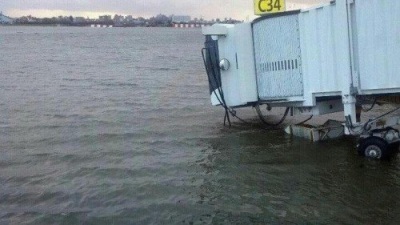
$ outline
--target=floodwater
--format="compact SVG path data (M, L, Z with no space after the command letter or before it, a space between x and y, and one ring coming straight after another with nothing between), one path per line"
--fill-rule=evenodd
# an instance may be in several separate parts
M389 161L376 161L364 159L356 154L354 140L344 139L314 144L305 140L289 137L280 130L265 129L235 121L231 129L223 126L223 110L210 105L207 81L200 53L203 43L203 38L199 29L139 28L120 29L29 27L0 27L0 224L245 224L400 224L400 159L397 155ZM243 111L243 117L253 123L257 121L253 111Z

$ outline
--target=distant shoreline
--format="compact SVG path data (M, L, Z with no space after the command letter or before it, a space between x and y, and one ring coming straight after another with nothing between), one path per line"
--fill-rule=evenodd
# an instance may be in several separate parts
M184 27L164 26L114 26L100 27L88 25L64 25L46 24L0 24L0 27L77 27L96 28L157 28L186 28L190 29L194 28L202 28L200 27Z

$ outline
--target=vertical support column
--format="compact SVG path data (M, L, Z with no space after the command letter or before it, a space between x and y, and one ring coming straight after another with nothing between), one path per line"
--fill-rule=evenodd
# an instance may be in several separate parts
M357 124L356 107L356 98L357 90L354 86L353 79L353 75L354 71L353 64L352 37L351 16L350 4L352 4L353 0L337 0L336 5L338 12L337 22L343 26L340 28L340 34L343 38L340 43L340 48L343 52L348 54L343 54L341 72L343 79L341 84L342 88L342 100L344 107L344 117L350 117L352 124ZM345 129L346 135L351 133L350 129Z
M354 96L350 95L343 95L342 98L343 103L344 107L344 113L345 117L348 116L350 116L352 123L357 123L356 116L356 99Z

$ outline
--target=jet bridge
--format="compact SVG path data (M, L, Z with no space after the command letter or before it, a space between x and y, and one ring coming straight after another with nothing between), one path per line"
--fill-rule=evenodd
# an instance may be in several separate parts
M253 21L235 25L218 24L203 28L203 33L206 37L208 45L202 50L210 85L211 100L213 105L222 105L227 110L239 107L257 106L266 104L270 107L288 107L295 114L319 115L342 111L346 120L345 128L347 134L360 135L362 139L374 138L383 141L385 145L378 141L366 141L380 147L381 154L368 154L369 145L360 150L366 156L385 155L387 145L399 142L398 130L391 129L397 122L378 126L372 125L372 121L361 125L357 119L357 106L361 105L360 98L374 98L378 96L400 95L400 62L400 13L400 0L336 0L328 4L305 10L291 11L263 16ZM395 131L392 138L386 139L384 133ZM376 148L370 151L376 152Z

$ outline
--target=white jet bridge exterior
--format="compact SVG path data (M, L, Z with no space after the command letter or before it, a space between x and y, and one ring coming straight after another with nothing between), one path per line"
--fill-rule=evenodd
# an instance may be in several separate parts
M356 111L357 98L365 96L373 97L385 95L400 94L400 61L400 0L336 0L329 4L305 10L291 11L263 16L253 21L234 25L219 24L203 28L203 33L206 37L206 46L203 53L210 85L211 101L213 105L222 105L227 108L244 107L265 104L274 107L290 107L294 114L320 115L334 112L343 111L346 119L346 131L350 134L361 135L360 151L367 156L379 158L386 154L386 147L393 143L399 143L398 131L390 127L399 123L399 118L393 118L387 123L379 127L374 118L365 124L357 124ZM373 143L378 148L370 148Z

